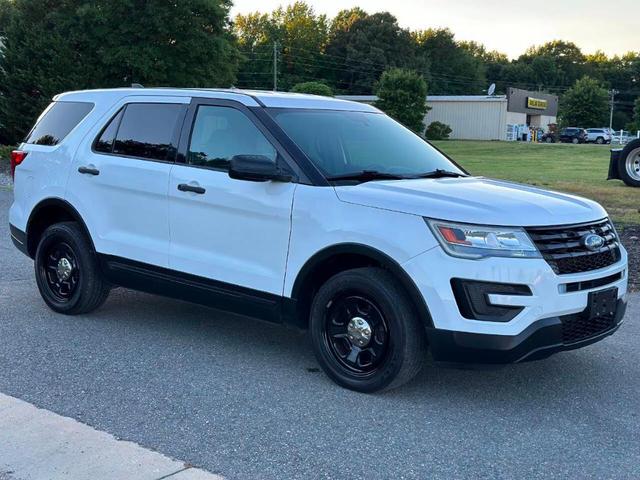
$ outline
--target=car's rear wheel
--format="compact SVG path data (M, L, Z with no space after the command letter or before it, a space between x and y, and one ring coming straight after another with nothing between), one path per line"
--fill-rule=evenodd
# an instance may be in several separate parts
M425 335L421 324L405 292L394 278L387 272L378 268L360 268L339 273L327 281L320 289L314 299L311 310L310 329L315 355L326 374L341 386L361 392L371 392L398 387L413 378L419 371L423 363L426 349Z
M552 143L553 141L554 140L550 137L546 137L545 140L546 143Z
M600 144L604 144L604 138L602 137L597 137L596 142L596 143L602 145Z
M90 312L103 304L107 297L111 287L102 277L96 256L88 239L78 224L74 222L64 222L49 226L41 236L36 252L34 264L37 284L42 297L47 305L56 312L72 315Z
M619 158L619 172L622 179L627 185L635 187L640 187L640 140L638 141L634 141L628 144L623 150Z

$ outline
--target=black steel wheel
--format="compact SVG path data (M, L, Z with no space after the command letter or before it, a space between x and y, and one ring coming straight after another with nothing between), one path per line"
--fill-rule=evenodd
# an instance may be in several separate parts
M103 279L98 263L96 255L90 242L79 225L74 222L63 222L51 226L46 229L39 240L34 260L34 264L37 284L42 297L46 304L52 309L57 312L71 315L89 312L97 308L107 299L111 286Z
M328 348L340 364L358 376L366 376L375 373L378 367L383 364L388 350L390 339L389 328L383 314L372 299L364 297L356 292L344 292L333 299L326 305L324 318L325 326L325 339Z
M355 269L339 273L327 281L316 294L311 307L310 332L315 355L326 374L341 386L361 392L373 392L398 387L413 378L420 371L426 352L426 343L424 328L403 288L390 273L379 268L368 267Z
M69 301L73 296L78 286L80 275L80 271L78 267L78 263L71 247L65 241L58 241L49 245L45 255L44 261L40 267L42 270L40 274L45 277L47 285L51 295L58 301L63 303Z

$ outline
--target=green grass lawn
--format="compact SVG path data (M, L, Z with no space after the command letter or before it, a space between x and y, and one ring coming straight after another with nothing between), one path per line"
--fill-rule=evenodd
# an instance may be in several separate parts
M607 210L617 223L640 224L640 188L632 188L617 180L607 181L609 161L609 150L608 146L560 144L532 144L516 142L458 141L449 140L433 142L472 174L536 185L548 189L580 195L600 202Z

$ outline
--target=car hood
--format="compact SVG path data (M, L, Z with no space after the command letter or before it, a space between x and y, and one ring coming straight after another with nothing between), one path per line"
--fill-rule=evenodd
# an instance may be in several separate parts
M350 203L457 222L507 226L540 226L574 224L598 220L607 216L606 212L598 203L576 196L549 191L521 184L478 177L463 177L459 178L425 179L390 181L372 181L353 186L339 186L335 187L338 198L342 201Z

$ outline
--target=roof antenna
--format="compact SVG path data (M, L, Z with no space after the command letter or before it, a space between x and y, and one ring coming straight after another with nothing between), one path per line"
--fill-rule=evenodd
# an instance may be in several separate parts
M131 88L143 88L145 87L141 84L137 83L132 83L131 86Z

